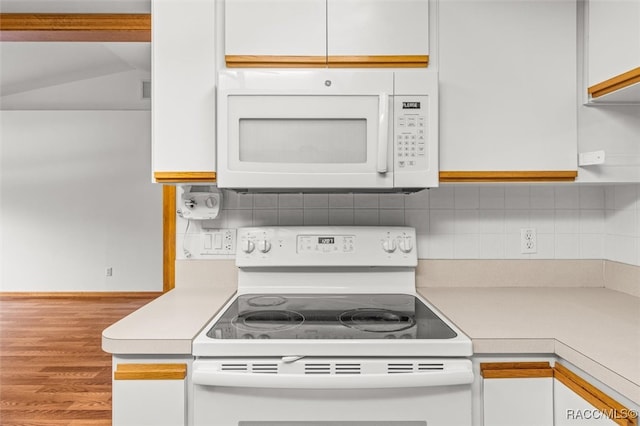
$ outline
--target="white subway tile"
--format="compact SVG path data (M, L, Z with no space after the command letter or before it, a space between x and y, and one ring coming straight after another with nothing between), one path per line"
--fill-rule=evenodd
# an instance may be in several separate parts
M614 187L615 201L615 209L637 209L638 190L636 185L624 184L626 185L617 185Z
M505 188L505 209L530 209L530 186L514 186Z
M404 194L397 194L379 194L379 205L380 209L404 209Z
M357 209L369 209L373 208L377 209L379 207L378 194L368 194L354 194L354 207Z
M301 209L304 207L303 200L303 194L297 193L290 194L279 194L278 199L278 207L281 209Z
M606 223L605 228L607 234L625 236L635 236L637 231L637 212L630 210L607 210L606 215Z
M279 225L284 226L302 226L304 223L304 213L303 209L300 208L296 209L278 209L278 221Z
M429 209L429 190L425 189L411 194L405 195L405 209Z
M556 210L555 217L555 230L556 234L577 234L579 231L579 210Z
M453 209L455 205L454 196L454 187L450 186L442 186L440 187L431 189L429 192L429 205L431 210L436 209Z
M223 191L223 208L231 210L244 209L248 210L253 209L253 194L241 193L237 193L234 191Z
M379 222L381 226L404 226L404 210L398 209L379 209Z
M579 233L582 235L593 234L597 234L602 235L605 231L605 210L597 210L579 210Z
M516 234L514 233L505 235L505 259L529 259L531 254L521 253L520 232Z
M475 234L465 234L463 235L455 235L454 240L454 258L459 259L479 259L479 235Z
M329 196L325 192L321 194L304 194L303 199L304 209L327 209L329 204Z
M555 236L552 234L543 234L537 233L536 244L537 248L536 253L532 253L529 258L536 259L555 259Z
M253 209L253 226L273 226L278 224L278 209Z
M604 187L600 186L581 186L579 189L579 205L580 209L597 209L601 210L605 208L605 192Z
M556 234L555 239L555 259L579 259L579 236L574 234Z
M480 210L478 216L479 228L479 232L483 234L503 234L505 231L505 214L504 210Z
M479 236L479 254L478 258L483 259L505 259L505 238L504 234L500 233L498 234L483 234Z
M332 209L336 208L353 209L354 205L354 194L329 194L329 208Z
M609 185L604 187L605 195L605 207L607 210L611 210L615 209L615 186L613 185Z
M567 185L562 185L556 186L555 191L555 209L579 209L579 188L573 184L569 184Z
M608 259L624 263L633 264L637 258L637 238L617 235L605 235L605 254Z
M419 209L407 209L404 211L405 217L405 226L415 227L417 234L427 234L429 231L429 210Z
M347 209L341 208L343 209L329 209L329 225L342 226L349 226L354 225L354 209Z
M554 209L555 205L555 188L552 186L535 185L530 187L530 197L531 209Z
M379 218L378 209L354 209L354 219L355 225L362 226L377 226L379 223Z
M455 210L455 234L477 234L479 231L479 227L478 210Z
M504 209L505 205L505 188L501 186L497 187L490 186L485 188L484 186L479 188L479 209L489 209L493 210L498 209Z
M433 259L454 259L454 240L455 236L452 234L447 235L431 235L429 239L428 252L428 258Z
M591 235L579 235L579 257L582 259L601 259L605 258L604 253L604 234L595 234Z
M431 209L429 215L429 230L430 234L455 234L455 223L454 210L435 210Z
M528 210L505 210L505 233L510 234L516 234L520 237L520 230L523 228L530 227L530 214Z
M227 220L226 226L229 228L235 228L248 227L253 225L253 210L227 210Z
M454 205L455 209L479 209L479 188L475 186L468 186L464 185L462 186L456 186L454 189Z
M278 194L254 194L254 209L278 209Z
M304 225L307 226L323 226L329 224L329 210L320 208L312 208L308 209L304 209L303 217Z
M530 226L536 229L537 234L553 234L555 231L555 210L532 210L530 216Z

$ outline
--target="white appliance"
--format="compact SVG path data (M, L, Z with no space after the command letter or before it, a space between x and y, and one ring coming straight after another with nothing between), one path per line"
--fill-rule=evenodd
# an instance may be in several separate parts
M225 70L218 73L217 183L220 188L262 191L336 190L409 191L438 186L438 72L422 70L378 70L360 71L338 70L274 70Z
M469 338L415 292L415 268L417 264L414 229L405 227L278 227L274 228L242 228L238 230L238 292L193 341L194 364L191 373L194 425L275 426L462 426L471 424L472 347Z

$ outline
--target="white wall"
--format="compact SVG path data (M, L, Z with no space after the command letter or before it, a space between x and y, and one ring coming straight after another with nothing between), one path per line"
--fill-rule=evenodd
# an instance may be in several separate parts
M0 257L0 287L2 291L157 291L162 289L162 187L150 183L150 111L109 111L0 111L1 126L0 177L0 235L2 239ZM113 277L105 277L105 267L113 267Z
M638 206L639 184L605 186L566 184L513 185L449 185L409 195L391 194L241 194L225 191L223 211L218 219L207 223L207 227L232 228L243 226L288 225L407 225L417 228L419 257L425 259L610 259L640 266L640 247ZM520 228L533 227L537 232L538 253L534 254L520 254ZM181 248L186 221L178 217L177 232L177 245ZM201 224L194 220L188 229L189 234L202 233ZM176 253L179 259L183 254L180 248Z

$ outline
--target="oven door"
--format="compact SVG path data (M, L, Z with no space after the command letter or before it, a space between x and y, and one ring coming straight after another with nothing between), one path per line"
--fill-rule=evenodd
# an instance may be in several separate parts
M266 73L247 71L243 73L228 72L219 79L218 158L217 182L219 187L240 189L341 188L393 188L392 106L393 73L311 72L301 75L285 71Z
M471 425L471 383L473 379L470 360L431 360L383 359L340 359L312 358L287 364L279 359L255 359L197 360L193 368L194 398L194 425L259 426L456 426ZM280 373L281 371L299 368L299 373Z

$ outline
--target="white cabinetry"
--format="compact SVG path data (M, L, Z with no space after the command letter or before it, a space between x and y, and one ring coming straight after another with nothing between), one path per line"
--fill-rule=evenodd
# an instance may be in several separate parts
M640 0L589 0L587 14L587 35L588 91L592 102L640 102Z
M429 0L225 0L225 59L228 67L307 67L311 66L362 67L395 66L424 67L428 64L429 44Z
M604 416L601 411L596 410L594 406L589 403L565 385L558 380L554 380L554 426L616 426L614 421Z
M545 1L523 0L519 1L443 1L439 3L439 56L438 60L440 83L440 157L441 181L474 180L573 180L577 174L577 51L576 2L571 0Z
M215 83L214 0L153 0L152 5L152 127L153 149L153 177L156 182L210 182L215 180Z
M126 361L118 361L114 359L113 402L113 426L178 426L187 424L187 394L186 377L187 363L145 363Z
M517 363L481 363L482 377L482 390L484 425L491 426L553 426L553 371L547 362L519 362Z

